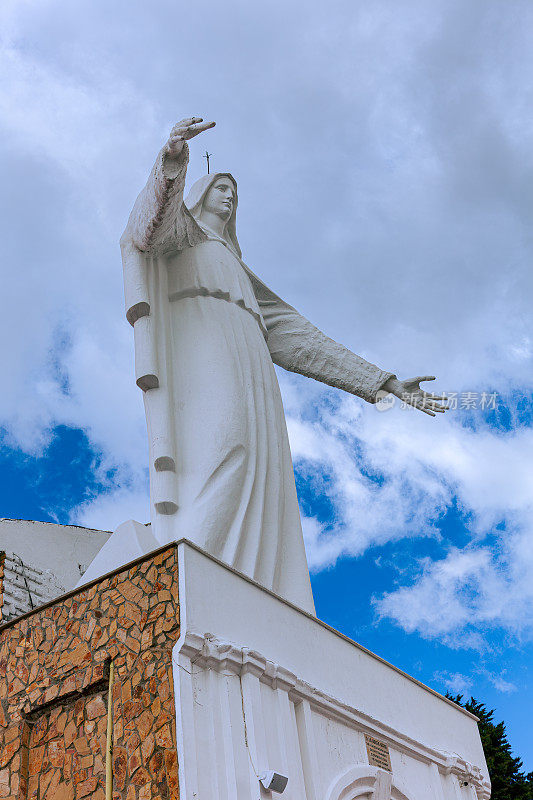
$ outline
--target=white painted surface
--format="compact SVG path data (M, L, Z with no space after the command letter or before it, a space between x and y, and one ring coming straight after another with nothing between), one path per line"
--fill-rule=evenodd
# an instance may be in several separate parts
M184 542L179 542L179 555L181 635L173 653L177 709L181 800L196 798L244 800L273 797L259 786L258 775L269 768L290 777L284 800L354 800L357 796L379 800L486 800L489 795L486 766L474 717L338 633ZM369 766L364 739L365 732L388 744L393 774ZM470 786L462 788L459 781L467 780Z
M81 575L111 535L109 531L102 531L75 526L24 520L0 519L0 550L17 554L26 563L43 571L50 571L64 592L75 586Z
M91 581L101 577L109 572L158 548L159 544L152 533L151 526L133 520L129 520L119 525L96 555L94 559L77 582L76 586L81 586Z

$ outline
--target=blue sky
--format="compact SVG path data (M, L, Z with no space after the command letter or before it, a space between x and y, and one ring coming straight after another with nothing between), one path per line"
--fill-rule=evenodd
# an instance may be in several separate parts
M0 404L0 516L74 522L110 530L127 518L148 519L146 448L142 402L133 380L133 340L124 316L118 239L134 199L173 123L190 114L217 120L217 127L192 147L189 182L205 172L202 154L208 146L215 170L230 170L239 179L239 237L247 263L278 293L329 334L363 356L402 377L436 373L441 391L476 394L477 409L459 408L436 421L399 406L383 411L299 377L280 374L318 613L323 619L439 690L472 693L507 721L512 745L533 770L528 711L532 707L533 561L532 284L533 99L533 7L526 1L333 0L326 9L320 3L194 3L85 0L5 0L0 11L0 144L4 301L0 324L4 384ZM479 408L482 393L498 396L498 410Z

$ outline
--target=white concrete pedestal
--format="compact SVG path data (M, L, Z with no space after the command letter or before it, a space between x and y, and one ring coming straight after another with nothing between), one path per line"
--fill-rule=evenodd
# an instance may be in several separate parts
M262 789L258 776L268 769L289 777L284 800L354 800L360 798L384 800L488 800L490 784L475 717L344 636L210 557L184 540L178 546L181 634L173 652L181 800L257 800L281 796ZM370 764L365 735L372 737L389 757L391 770Z

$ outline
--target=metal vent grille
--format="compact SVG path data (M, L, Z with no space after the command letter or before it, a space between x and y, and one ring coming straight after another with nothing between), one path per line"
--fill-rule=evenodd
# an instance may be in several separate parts
M365 738L367 753L370 765L378 767L388 771L392 772L389 750L387 745L379 740L365 733Z

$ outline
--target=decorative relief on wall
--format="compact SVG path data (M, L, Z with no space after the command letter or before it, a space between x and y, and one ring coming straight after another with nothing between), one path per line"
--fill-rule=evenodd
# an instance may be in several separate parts
M490 800L490 784L480 768L467 763L461 758L432 748L384 725L376 719L303 681L295 674L281 665L270 661L259 652L218 638L212 634L189 630L183 635L180 657L185 659L179 678L187 688L182 691L192 699L201 688L201 672L209 673L209 691L215 692L216 681L212 678L218 674L224 678L218 686L226 703L228 688L227 680L234 674L242 678L253 676L280 694L275 701L287 709L288 705L282 694L287 693L289 702L300 709L299 736L315 741L316 733L311 719L322 716L365 734L366 743L372 743L374 754L380 757L380 762L373 761L371 753L367 750L370 764L359 764L351 768L342 779L357 781L354 785L366 799L381 800L386 787L390 784L392 794L387 795L386 800L404 800L408 795L407 789L400 787L399 777L392 774L389 750L384 740L388 741L395 752L425 764L432 763L441 775L453 774L460 780L469 780L475 790L477 800ZM216 722L205 722L206 728L199 727L186 741L192 764L196 764L203 747L203 739L194 739L204 730L211 731ZM361 795L356 793L343 793L351 784L334 779L332 793L325 794L326 800L353 800ZM194 705L194 712L212 714L222 700L213 700L204 706ZM228 738L240 735L236 726L231 725L228 730ZM258 729L264 730L270 723L265 723L260 710ZM220 780L225 780L226 772L224 766ZM239 695L239 714L241 711L241 695ZM248 729L248 742L253 739ZM264 709L262 700L258 708Z

